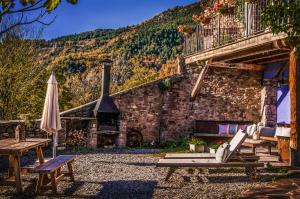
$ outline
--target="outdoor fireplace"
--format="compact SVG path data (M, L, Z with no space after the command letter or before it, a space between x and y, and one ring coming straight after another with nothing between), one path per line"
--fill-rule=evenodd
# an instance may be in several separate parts
M109 95L110 75L110 65L106 64L104 64L102 70L102 91L101 96L96 105L94 109L94 115L97 119L97 145L98 147L109 146L114 146L116 145L119 132L119 111L113 100Z

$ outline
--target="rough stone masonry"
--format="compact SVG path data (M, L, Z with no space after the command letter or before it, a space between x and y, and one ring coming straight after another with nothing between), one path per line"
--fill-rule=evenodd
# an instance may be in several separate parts
M144 143L161 142L180 139L188 136L192 133L193 121L198 120L233 121L251 121L256 123L262 121L263 124L272 126L276 120L276 87L266 81L262 86L261 73L256 71L249 71L233 69L218 68L210 67L204 78L204 82L199 93L195 99L191 100L190 95L199 75L201 68L200 66L188 66L179 68L178 74L165 78L170 80L171 86L165 90L160 89L160 84L164 79L151 82L111 95L120 112L120 133L118 137L118 146L126 146L127 133L129 129L134 129L142 133ZM82 123L82 127L88 131L88 145L95 147L97 146L97 120L93 116L92 112L97 102L95 101L89 103L61 113L64 130L60 131L59 144L64 146L66 138L66 132L70 130L74 124ZM0 122L0 138L12 137L14 128L19 122ZM34 136L45 136L45 133L35 130ZM83 120L76 121L76 118L86 118ZM33 136L31 132L28 137Z
M259 122L261 119L261 102L262 96L261 73L256 71L249 71L233 69L215 68L210 68L204 79L204 83L201 88L200 92L194 100L190 99L191 92L197 80L201 67L199 66L189 66L184 69L180 68L181 73L168 77L172 85L167 90L162 91L159 86L160 82L165 80L159 80L144 84L122 92L111 95L120 112L120 133L118 141L118 146L125 146L128 129L134 129L140 131L143 137L143 141L148 143L153 142L175 140L188 136L192 131L193 120L239 121L248 121ZM61 117L91 117L96 101L64 112ZM95 129L91 128L91 133L95 134ZM96 139L96 136L90 136L91 138ZM95 139L89 142L95 143Z

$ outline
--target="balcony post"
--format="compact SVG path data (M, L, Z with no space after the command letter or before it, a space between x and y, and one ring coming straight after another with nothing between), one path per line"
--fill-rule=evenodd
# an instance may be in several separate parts
M195 33L196 37L196 52L200 51L199 50L199 26L196 26L196 35Z
M244 4L245 8L244 12L245 16L245 20L246 30L245 28L246 31L245 36L248 37L249 35L249 23L248 8L248 2L245 2Z
M220 43L221 39L221 18L219 13L218 15L218 46L220 46L221 42Z
M291 128L290 143L290 148L291 152L290 163L291 166L298 166L300 162L300 61L297 57L297 50L296 48L291 51L290 55L289 78L290 99L291 109L291 113L290 118L291 116L290 124Z

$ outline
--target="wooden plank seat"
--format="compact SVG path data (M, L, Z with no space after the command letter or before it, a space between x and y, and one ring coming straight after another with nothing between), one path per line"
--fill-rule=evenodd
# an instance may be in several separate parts
M42 188L42 187L46 185L45 181L46 175L50 174L51 183L53 192L57 194L57 182L62 179L66 175L70 177L71 181L74 181L74 176L72 166L73 161L74 161L76 156L70 155L61 155L54 158L52 159L47 162L36 167L33 171L34 173L38 173L39 175L37 182L36 191L36 193L40 193ZM61 170L63 166L64 166L67 165L68 169L68 173L62 173Z
M221 160L215 156L207 153L201 154L203 155L198 154L198 156L203 156L198 158L192 158L193 155L187 154L187 153L182 155L178 154L174 154L168 155L169 159L166 158L160 159L156 165L158 167L169 167L169 170L165 180L168 181L172 174L179 168L184 167L207 168L232 167L245 167L245 173L249 176L256 178L256 167L263 167L265 164L257 162L259 158L254 156L245 156L244 159L238 151L238 150L247 137L249 135L242 130L239 130L232 139L229 144L229 148L228 148L225 156ZM178 158L173 158L177 156Z
M215 154L207 153L167 153L164 158L165 159L215 159ZM254 154L252 153L236 153L229 159L232 161L238 161L243 160L249 162L259 161L259 156L252 155Z
M259 147L266 147L268 148L268 152L271 156L271 148L275 146L276 146L276 142L272 141L264 140L256 140L247 138L243 143L242 146L252 147L252 152L255 153L256 153L256 148Z
M215 160L217 159L160 159L156 165L158 167L166 167L170 168L166 176L165 181L168 181L172 175L177 169L185 167L190 168L223 168L244 167L246 175L251 177L256 178L256 168L259 167L264 167L264 163L256 162L228 162L220 163Z

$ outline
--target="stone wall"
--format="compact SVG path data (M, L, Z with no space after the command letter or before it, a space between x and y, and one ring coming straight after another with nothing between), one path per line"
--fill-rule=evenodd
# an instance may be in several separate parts
M261 91L261 122L264 126L275 127L277 123L277 82L278 81L269 79L264 81L262 90Z
M253 72L233 69L215 68L209 68L208 73L205 75L204 82L197 97L192 101L190 97L191 92L197 80L201 67L195 66L193 67L183 68L184 74L176 75L169 77L172 86L167 90L163 91L158 86L162 80L152 82L112 95L113 98L120 111L120 133L118 141L119 146L125 146L128 129L133 129L138 130L142 134L144 142L154 142L173 140L188 136L192 133L193 121L198 120L235 121L250 121L257 122L261 121L262 103L263 98L268 105L273 103L272 93L267 85L261 86L261 74L258 72ZM89 118L91 122L84 121L85 125L90 126L89 130L92 134L88 138L91 145L96 146L95 139L97 139L95 126L97 121L91 117L93 116L92 112L96 104L96 101L84 105L61 113L61 117L80 117ZM18 122L2 122L0 125L0 137L4 136L11 137L14 129ZM66 132L70 125L70 120L62 120L63 131L60 133L59 142L63 147L66 137ZM265 113L265 121L273 121L270 117L274 114L272 110L272 106L267 106ZM29 131L27 137L38 137L46 135L37 129ZM271 107L271 110L267 107Z
M214 68L210 68L204 79L204 83L199 94L194 101L191 102L190 95L200 72L200 66L186 68L184 75L175 75L170 78L172 85L169 90L162 92L158 85L160 81L155 81L112 95L121 113L120 118L120 128L119 145L123 147L126 143L126 134L128 129L134 129L141 132L145 142L174 140L179 138L188 136L192 131L192 124L194 120L240 121L248 121L259 122L261 117L260 115L261 109L261 73L234 69ZM62 116L69 117L91 117L96 102L92 102L88 104L62 113Z
M24 122L23 121L15 120L13 121L0 121L0 139L11 138L15 137L14 136L14 131L18 124L23 124L24 126ZM34 123L32 127L26 127L25 133L26 131L26 137L32 138L37 137L46 137L46 133L42 131L39 129L39 125L40 124L38 121Z
M187 135L192 132L192 124L194 120L205 120L228 121L249 121L258 122L260 117L261 88L260 81L260 73L232 69L216 68L210 68L204 78L204 82L198 95L194 101L190 101L190 95L200 72L198 67L189 68L185 77L182 81L174 85L172 89L164 95L164 113L162 117L162 134L163 140L175 139Z

